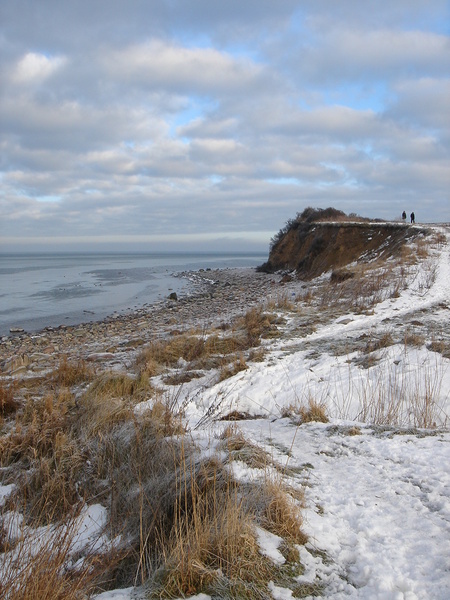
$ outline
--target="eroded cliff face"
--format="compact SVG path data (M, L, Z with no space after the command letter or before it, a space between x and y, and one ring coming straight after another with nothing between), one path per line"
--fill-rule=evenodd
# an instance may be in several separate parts
M268 261L260 269L270 272L281 270L295 271L300 279L310 279L332 270L344 267L356 261L360 262L372 260L378 257L385 259L396 254L407 241L419 235L427 234L427 229L416 227L411 227L402 223L366 222L317 222L305 223L299 222L293 224L289 230L274 244L270 252Z

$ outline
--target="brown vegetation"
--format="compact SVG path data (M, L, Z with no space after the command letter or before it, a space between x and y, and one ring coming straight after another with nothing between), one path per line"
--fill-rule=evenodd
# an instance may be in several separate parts
M9 419L0 441L0 463L4 477L16 486L0 514L1 546L6 573L2 581L2 592L11 598L46 598L52 589L52 598L79 598L92 592L100 583L104 587L146 583L151 597L172 597L177 595L214 591L229 597L266 598L268 581L287 576L272 561L260 553L255 527L258 523L297 543L303 543L306 538L301 532L301 506L277 485L269 484L270 459L255 446L228 440L223 448L232 460L248 456L267 483L254 489L249 495L258 503L242 501L247 494L233 478L224 463L215 458L202 459L184 428L176 400L167 400L155 389L145 368L149 353L148 348L139 362L136 375L104 372L96 375L83 363L72 363L65 359L47 380L28 381L22 390L2 386L3 407L15 405L5 416ZM78 569L68 570L61 567L74 562L71 547L77 532L77 519L84 507L97 501L108 507L110 545L85 555ZM194 342L195 336L183 336L182 340L171 339L152 350L151 359L173 364L180 348L193 361L205 352L229 349L230 340L204 335L200 345ZM238 339L254 343L271 327L270 320L262 311L250 311L239 323ZM28 534L16 539L6 527L8 511L23 515ZM27 542L35 528L44 526L49 530L40 554L36 557ZM234 372L246 366L242 355L238 354L232 366ZM22 556L20 568L13 560L12 549ZM15 400L16 392L24 398L22 404ZM136 412L135 407L144 400L145 407Z

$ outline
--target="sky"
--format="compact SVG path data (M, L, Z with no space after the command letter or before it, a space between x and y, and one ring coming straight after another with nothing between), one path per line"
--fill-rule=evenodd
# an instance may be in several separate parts
M441 0L301 0L0 0L0 251L81 249L266 251L275 232L305 207L334 208L372 218L398 219L403 211L415 213L417 222L450 222L450 2Z

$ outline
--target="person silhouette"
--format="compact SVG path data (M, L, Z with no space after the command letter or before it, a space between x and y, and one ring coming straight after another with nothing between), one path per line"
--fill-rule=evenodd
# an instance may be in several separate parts
M412 224L415 223L415 215L413 211L410 216L411 222Z
M406 211L403 211L402 216L403 221L406 221L406 217L407 217Z

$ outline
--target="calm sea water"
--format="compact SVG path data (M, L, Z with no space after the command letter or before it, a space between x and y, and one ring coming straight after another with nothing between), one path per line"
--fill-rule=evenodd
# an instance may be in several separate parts
M19 327L29 331L36 331L45 327L99 320L116 313L128 312L167 297L171 292L188 293L190 284L188 279L175 276L182 271L212 268L254 267L266 260L267 256L251 254L236 255L224 254L67 254L23 255L0 255L0 335L8 335L11 327Z

